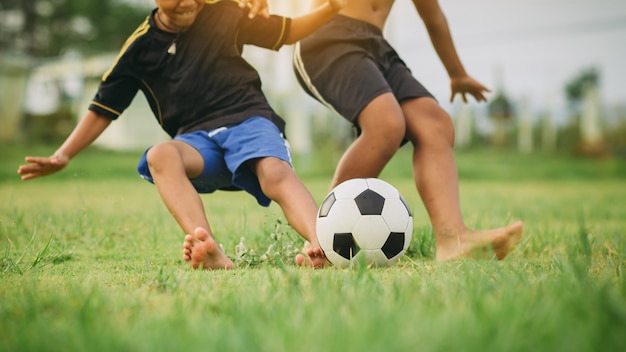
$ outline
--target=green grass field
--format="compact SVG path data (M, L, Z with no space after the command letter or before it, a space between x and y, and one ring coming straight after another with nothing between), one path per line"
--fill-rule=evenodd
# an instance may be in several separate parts
M437 264L433 259L434 245L427 216L411 181L408 150L402 150L381 177L399 188L415 212L414 237L409 251L395 267L384 269L357 268L312 270L294 267L291 260L303 242L284 222L278 206L262 208L247 194L222 192L203 196L209 220L228 255L239 265L234 271L193 271L180 258L183 235L161 202L155 187L140 179L133 170L140 153L120 153L88 149L60 174L22 183L15 172L25 154L49 154L55 147L0 147L0 351L574 351L626 351L626 161L613 159L594 161L566 157L526 156L494 151L458 152L462 207L469 227L497 227L521 218L525 223L525 236L519 247L503 261L462 259ZM295 162L298 171L319 202L325 196L336 155Z

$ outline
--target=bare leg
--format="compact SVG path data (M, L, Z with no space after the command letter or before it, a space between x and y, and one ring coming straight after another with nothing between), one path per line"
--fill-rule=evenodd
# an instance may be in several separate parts
M405 135L406 126L402 112L393 94L387 93L378 97L365 107L359 117L359 122L362 132L350 146L343 155L337 166L331 185L331 189L345 181L350 179L364 177L378 177L385 166L398 150ZM304 251L308 251L312 247L309 243L305 243ZM299 264L305 259L298 256L295 261Z
M300 265L308 265L318 268L324 266L326 262L326 258L319 245L316 234L316 223L317 206L310 192L298 178L294 171L288 163L276 158L269 157L258 159L252 162L252 166L256 173L264 193L280 206L289 224L311 245L303 251L308 255L308 261L303 257L299 256L295 261Z
M232 261L221 251L214 238L204 211L204 207L201 198L189 180L190 177L194 177L200 174L204 164L200 155L193 147L178 141L168 141L155 146L149 150L147 157L151 173L162 200L181 228L187 234L183 247L183 259L188 262L194 269L201 267L205 269L226 269L234 267Z
M434 230L436 242L436 260L443 260L470 255L478 248L492 247L498 259L503 259L519 241L523 232L523 224L519 222L503 228L478 231L470 231L465 225L460 208L458 186L458 174L453 150L454 128L448 115L433 99L423 98L403 102L402 108L407 119L408 135L414 146L413 165L416 186L428 212Z
M474 231L468 229L464 222L460 207L458 188L458 174L453 150L454 128L448 114L431 98L414 99L404 102L400 107L392 94L383 94L372 101L361 113L358 119L362 133L348 149L338 164L332 183L333 187L346 180L358 177L378 177L384 167L396 152L402 139L406 135L414 146L413 167L416 186L428 212L434 230L436 243L436 260L442 260L471 255L478 249L492 248L499 259L503 259L518 243L523 233L523 224L519 222L497 229Z
M366 177L378 177L385 166L398 150L405 135L406 126L402 112L394 96L389 92L378 97L365 107L358 119L362 132L346 151L337 165L331 186L331 189L344 181L355 178Z

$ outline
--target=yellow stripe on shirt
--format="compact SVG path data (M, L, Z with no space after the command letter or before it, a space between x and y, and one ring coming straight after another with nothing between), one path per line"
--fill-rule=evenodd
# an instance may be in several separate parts
M116 116L120 116L121 114L122 113L118 111L108 107L102 104L95 101L91 101L91 104L99 107L116 115Z
M122 55L123 55L130 45L143 35L149 30L150 26L148 22L148 17L125 42L121 49L112 66L106 71L102 77L102 81L105 81L108 77L113 69L117 64Z
M287 19L286 17L282 17L282 27L280 35L276 43L275 44L272 49L277 51L283 41L286 30L287 23Z

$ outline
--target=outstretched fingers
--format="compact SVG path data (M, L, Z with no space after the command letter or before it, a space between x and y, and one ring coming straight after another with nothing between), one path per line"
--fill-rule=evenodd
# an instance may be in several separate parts
M26 180L51 174L61 170L66 167L69 161L69 158L63 155L54 155L50 157L37 157L29 156L25 157L26 164L19 166L17 172L21 177L22 180Z

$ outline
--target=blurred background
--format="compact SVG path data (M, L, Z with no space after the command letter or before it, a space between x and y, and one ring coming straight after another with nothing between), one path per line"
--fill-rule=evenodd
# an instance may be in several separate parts
M469 74L491 88L488 102L463 104L459 96L451 103L448 77L433 49L423 25L410 0L397 0L385 30L386 35L416 76L435 96L452 117L457 128L456 149L495 148L523 154L540 153L598 158L626 158L626 66L626 3L622 0L476 0L471 2L460 0L440 0L450 25L457 49ZM0 143L48 143L56 145L64 139L82 115L95 92L101 76L110 66L125 40L146 17L155 4L152 0L0 0L0 134ZM323 145L343 150L352 138L351 128L346 122L306 95L296 82L291 63L293 46L286 46L276 52L250 47L245 48L244 55L260 72L269 101L288 122L288 136L295 154L306 157ZM141 149L168 138L155 121L143 96L139 93L131 106L95 143L101 147L119 150ZM271 13L293 16L303 14L309 9L309 2L302 0L269 0Z

